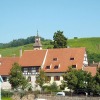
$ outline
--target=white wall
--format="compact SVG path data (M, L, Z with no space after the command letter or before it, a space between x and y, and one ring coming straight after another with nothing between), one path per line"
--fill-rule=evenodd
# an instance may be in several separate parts
M11 84L7 81L8 82L4 82L1 84L1 88L5 90L7 90L11 89Z
M88 66L88 61L86 52L85 51L83 63L84 66Z
M37 85L35 81L36 81L36 75L31 75L30 78L31 76L31 81L28 83L31 83L32 87L33 92L35 90L41 90L39 86ZM26 75L26 77L25 75L26 79L30 76Z
M58 86L61 85L61 82L63 79L62 75L65 73L46 73L46 76L51 76L51 79L50 84L54 83L52 82L56 82L56 83ZM55 81L54 78L54 76L60 76L60 80L59 81Z

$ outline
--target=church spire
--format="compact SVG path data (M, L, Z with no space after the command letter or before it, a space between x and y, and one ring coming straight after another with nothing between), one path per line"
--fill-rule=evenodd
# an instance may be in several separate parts
M38 29L37 32L37 37L39 37L38 33Z
M41 39L40 38L38 34L38 29L37 32L37 36L35 38L35 42L33 46L35 51L36 50L42 49Z

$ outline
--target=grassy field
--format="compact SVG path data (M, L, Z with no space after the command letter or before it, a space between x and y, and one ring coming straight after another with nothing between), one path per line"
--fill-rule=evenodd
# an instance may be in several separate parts
M32 49L33 45L32 47L32 44L29 44L27 45L17 47L13 47L9 48L0 49L0 54L3 56L13 56L15 54L17 56L19 56L19 52L22 47L22 50L28 50Z
M68 40L68 46L73 47L86 47L86 50L90 53L95 53L100 54L100 37L98 38L86 38L72 39Z
M3 97L0 99L5 100L13 100L9 97Z
M100 54L100 37L98 38L86 38L72 39L68 39L68 46L71 47L86 47L86 50L90 53L95 53ZM18 47L14 47L10 48L0 49L0 54L3 56L13 56L15 54L17 56L19 56L19 51L22 47L23 52L25 50L32 50L33 48L33 44L29 44L27 45L20 46ZM53 44L52 46L49 41L45 42L42 42L43 46L43 49L49 48L53 48Z

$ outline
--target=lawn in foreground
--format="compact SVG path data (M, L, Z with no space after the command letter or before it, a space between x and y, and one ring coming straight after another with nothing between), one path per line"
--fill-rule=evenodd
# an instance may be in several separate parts
M2 100L13 100L9 97L2 97Z

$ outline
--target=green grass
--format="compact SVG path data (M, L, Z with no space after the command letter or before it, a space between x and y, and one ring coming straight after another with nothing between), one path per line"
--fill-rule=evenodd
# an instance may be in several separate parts
M9 97L2 97L2 100L13 100Z
M71 47L86 47L86 50L90 53L95 53L100 54L100 37L96 38L86 38L72 39L68 39L68 46ZM8 48L2 49L0 49L0 54L3 56L13 56L15 53L17 57L18 55L19 57L19 51L22 47L23 50L32 50L33 48L33 43L31 44L25 45L17 47ZM44 41L46 42L42 42L43 48L44 49L49 48L53 48L53 45L50 44L50 41Z
M86 47L86 50L90 53L95 53L100 54L100 37L98 38L84 38L76 39L72 39L68 40L68 46L73 47Z

